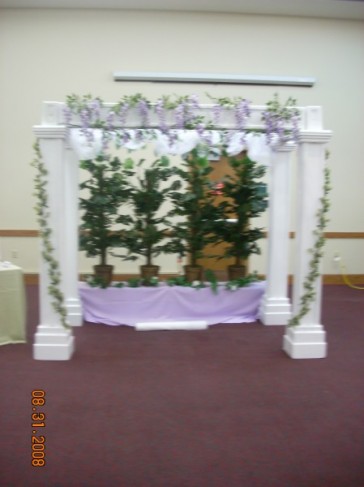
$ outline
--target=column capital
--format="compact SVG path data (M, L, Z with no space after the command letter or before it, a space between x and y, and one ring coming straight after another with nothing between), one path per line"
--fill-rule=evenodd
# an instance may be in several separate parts
M315 131L301 130L299 134L299 144L306 143L311 143L324 144L328 142L331 138L332 136L332 131L327 130Z
M65 103L62 102L46 101L42 105L42 119L41 123L44 125L58 125L64 123L64 115Z
M317 131L323 130L323 115L321 106L307 106L302 109L301 115L302 117L302 128L306 130Z
M296 148L297 147L295 143L293 142L288 142L288 143L276 145L272 147L272 149L273 153L278 152L293 152Z
M55 126L47 125L37 125L33 126L33 131L37 138L48 139L66 139L68 131L66 126L64 125L53 125Z

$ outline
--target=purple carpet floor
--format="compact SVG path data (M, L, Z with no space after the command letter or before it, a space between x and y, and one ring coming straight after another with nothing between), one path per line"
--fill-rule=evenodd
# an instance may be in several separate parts
M0 346L1 427L3 441L0 453L0 487L281 487L364 487L364 293L341 286L325 286L323 294L323 322L328 334L328 358L313 360L292 360L281 350L284 327L266 327L259 323L217 325L205 331L169 331L137 332L127 327L111 327L87 323L75 330L76 350L72 360L63 363L32 360L33 335L38 321L38 288L28 285L28 344ZM31 466L32 409L31 394L32 390L45 390L47 404L37 409L45 414L45 426L37 428L37 434L45 437L45 467Z

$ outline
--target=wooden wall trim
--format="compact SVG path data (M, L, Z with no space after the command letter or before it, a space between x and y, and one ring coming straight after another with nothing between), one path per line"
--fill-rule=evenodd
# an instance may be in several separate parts
M17 230L11 230L3 229L5 230L0 230L0 237L38 237L39 235L39 231L37 230L21 230L23 229Z
M345 285L343 278L341 274L327 274L322 276L322 281L324 285ZM24 273L24 279L25 283L30 285L39 284L39 275L35 273ZM364 285L364 274L351 274L346 276L353 285ZM137 277L137 274L116 274L114 277L116 281L120 280L124 280L128 279L132 277ZM175 274L161 275L162 280ZM289 276L288 283L292 284L293 280L293 276ZM80 280L84 279L83 278L83 274L80 275Z
M22 229L16 230L6 229L0 230L0 237L39 237L39 230L30 230ZM325 232L324 236L328 239L364 239L364 232ZM290 239L295 238L295 232L290 232L289 235ZM267 233L265 233L265 238L267 237Z
M322 283L325 285L346 285L341 274L326 274L322 276ZM348 274L350 275L346 275L346 276L351 284L356 285L364 285L364 274ZM293 276L289 276L289 283L292 284L293 282Z
M325 232L324 236L328 239L364 239L364 232Z
M326 239L364 239L364 232L324 232L324 235ZM295 238L295 232L291 232L290 231L289 236L291 239Z
M336 275L324 275L323 278L323 284L328 285L346 285L346 284L343 280L343 279L342 275L338 274ZM364 285L364 275L362 274L352 274L350 275L346 275L347 278L351 284L356 286L360 286Z

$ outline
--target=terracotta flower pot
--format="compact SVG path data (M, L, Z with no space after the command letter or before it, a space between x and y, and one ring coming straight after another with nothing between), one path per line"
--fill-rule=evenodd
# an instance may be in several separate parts
M95 277L96 277L102 281L108 286L111 284L113 273L114 266L110 265L95 265L93 268Z
M246 266L242 265L229 265L228 268L228 280L234 280L245 277L246 275Z
M188 282L198 281L202 281L203 275L203 267L198 265L199 266L185 265L184 267L185 273L185 277Z
M157 277L159 272L160 266L154 265L141 265L140 268L140 273L145 285L148 285L148 280L149 282L151 278L156 277Z

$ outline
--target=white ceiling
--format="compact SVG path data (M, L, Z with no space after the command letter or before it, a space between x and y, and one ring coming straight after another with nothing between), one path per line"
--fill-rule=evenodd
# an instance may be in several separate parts
M150 10L188 11L211 12L240 13L255 14L282 15L333 18L364 20L364 0L0 0L0 8L84 8Z

